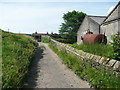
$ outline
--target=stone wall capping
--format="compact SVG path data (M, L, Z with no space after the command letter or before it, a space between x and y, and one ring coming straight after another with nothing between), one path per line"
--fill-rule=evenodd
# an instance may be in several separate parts
M93 56L94 58L93 54L90 54L90 60L92 60Z
M97 57L98 56L94 55L93 56L92 60L96 61Z
M113 59L109 60L109 62L105 65L113 67L114 65L117 61Z
M120 61L117 61L114 65L113 67L115 71L116 70L120 71Z
M81 56L84 56L84 52L81 52Z
M85 52L84 57L88 58L87 55L88 57L88 53L86 53Z
M82 52L82 54L85 58L87 53L86 52Z
M82 50L78 50L78 52L84 52Z
M83 53L83 51L81 50L77 51Z
M79 53L81 56L81 52L80 51L76 52Z
M98 61L103 57L95 55L97 56L96 62L100 62Z
M86 55L86 56L89 60L90 55L88 52Z
M102 64L104 57L102 57L99 61L100 64Z
M93 59L97 62L98 62L97 56L95 54Z
M88 53L87 54L87 58L90 58L91 55Z
M75 52L80 52L76 49L74 49Z
M91 60L95 61L94 57L96 56L94 55L93 54Z
M107 64L108 63L110 59L108 58L104 58L102 62L102 64Z

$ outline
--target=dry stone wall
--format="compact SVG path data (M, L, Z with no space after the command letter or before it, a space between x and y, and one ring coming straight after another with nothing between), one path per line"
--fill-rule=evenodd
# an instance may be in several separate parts
M90 62L89 63L93 65L91 66L100 66L100 69L102 67L109 70L113 72L115 72L115 74L119 75L120 73L120 61L119 61L112 59L107 58L99 56L84 52L85 51L79 50L78 50L72 47L65 44L59 42L55 40L51 39L51 43L55 45L58 49L59 50L63 49L70 53L71 53L81 58L84 58L82 59L86 62Z

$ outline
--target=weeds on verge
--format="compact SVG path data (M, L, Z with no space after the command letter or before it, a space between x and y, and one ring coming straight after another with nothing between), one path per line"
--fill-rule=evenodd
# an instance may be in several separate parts
M36 42L31 39L26 37L23 35L15 34L8 32L6 32L2 31L2 38L3 36L2 41L2 82L3 82L2 84L2 88L18 88L22 87L23 83L23 80L28 71L28 68L32 58L34 55L36 51Z
M48 37L44 38L45 39L41 42L45 43L49 43L51 41L50 37Z
M92 87L97 88L120 88L120 76L117 76L115 75L111 72L99 67L98 65L98 67L94 67L89 63L85 62L83 59L79 58L78 57L73 55L74 54L67 53L64 49L62 50L58 50L54 44L50 43L49 42L49 47L63 60L64 64L65 64L70 68L81 78L88 81Z

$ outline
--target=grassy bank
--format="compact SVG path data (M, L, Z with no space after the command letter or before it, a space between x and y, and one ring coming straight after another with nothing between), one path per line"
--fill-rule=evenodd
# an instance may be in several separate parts
M92 87L93 86L95 88L120 88L120 77L113 75L113 73L103 69L99 67L92 67L92 65L91 64L86 62L82 59L72 54L68 53L64 50L58 50L55 45L54 45L50 43L49 42L49 47L63 60L64 64L65 64L71 69L81 78L88 81Z
M3 83L2 88L18 88L22 86L23 84L23 80L28 71L28 67L32 59L33 58L36 51L36 42L32 40L33 39L27 37L23 35L15 34L2 31L2 75L3 73L2 77L2 81Z
M68 44L74 48L78 49L79 50L83 50L85 52L91 53L97 55L110 58L114 58L112 57L113 55L112 56L113 52L113 49L111 45L97 44L85 44L77 45L76 43L74 44Z
M51 38L49 37L45 37L47 38L43 38L45 39L41 42L45 43L49 43L51 40Z

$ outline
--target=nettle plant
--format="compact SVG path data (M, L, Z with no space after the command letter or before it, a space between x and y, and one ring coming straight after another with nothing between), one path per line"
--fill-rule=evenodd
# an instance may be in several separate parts
M119 60L120 62L120 31L119 33L112 36L112 40L113 40L112 44L113 48L113 58Z

